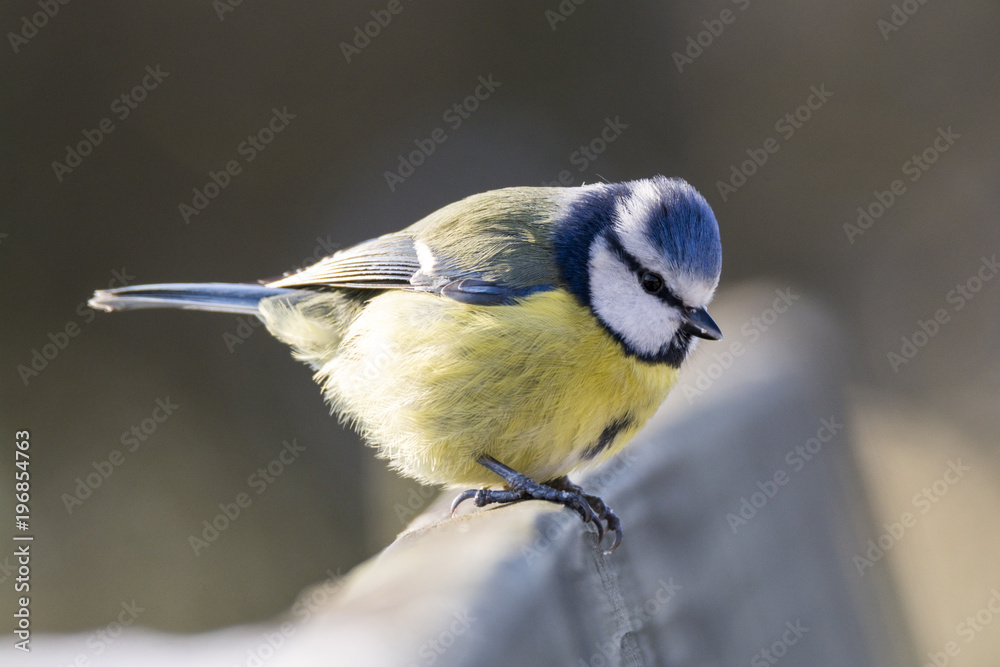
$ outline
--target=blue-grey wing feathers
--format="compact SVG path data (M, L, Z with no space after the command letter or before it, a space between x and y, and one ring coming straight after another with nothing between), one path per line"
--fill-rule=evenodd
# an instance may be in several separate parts
M373 239L334 254L301 271L267 283L267 287L293 288L304 289L326 287L361 289L398 289L436 293L460 302L478 305L495 305L511 303L513 299L543 289L550 289L551 285L513 288L496 281L481 280L480 274L455 269L449 258L436 256L431 249L408 235L397 233Z
M240 313L257 313L260 300L274 296L303 294L327 289L366 290L403 290L435 293L465 303L481 305L507 304L527 294L555 288L558 276L549 236L552 220L558 209L552 192L540 197L536 188L511 188L473 196L439 210L404 230L375 238L338 252L302 270L262 284L169 284L131 287L97 292L90 305L107 310L167 307ZM348 298L359 300L359 294Z

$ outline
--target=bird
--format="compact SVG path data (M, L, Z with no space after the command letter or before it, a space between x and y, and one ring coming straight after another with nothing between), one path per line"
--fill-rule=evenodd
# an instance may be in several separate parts
M472 195L437 210L408 227L338 251L297 272L254 283L168 283L97 290L88 304L105 312L160 307L255 315L313 371L333 412L352 425L397 472L426 484L465 489L451 507L471 499L479 507L536 499L567 506L596 528L598 546L608 532L615 534L608 554L623 542L622 520L603 500L570 481L568 475L609 459L632 439L662 403L699 339L720 340L723 334L706 309L719 283L722 256L718 222L707 200L683 178L654 177L617 183L598 182L574 187L508 187Z

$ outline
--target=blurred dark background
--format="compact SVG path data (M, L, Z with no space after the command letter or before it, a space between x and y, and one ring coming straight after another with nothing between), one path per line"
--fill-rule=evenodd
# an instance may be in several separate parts
M892 557L914 625L932 646L954 635L954 625L983 605L1000 579L996 530L983 527L997 509L1000 286L989 261L1000 249L998 81L1000 6L989 0L819 3L743 0L679 4L548 1L527 3L307 2L47 4L17 0L3 8L0 242L5 366L0 417L7 444L21 428L32 432L35 629L65 632L106 625L133 598L146 608L140 624L171 631L193 631L267 618L287 607L302 587L347 569L382 548L435 493L393 474L327 411L307 369L267 334L234 316L158 311L106 316L80 305L108 282L245 281L274 276L365 238L396 230L463 196L503 186L626 180L659 173L687 178L710 200L721 225L725 257L722 290L764 276L833 311L847 337L847 369L863 434L872 445L865 463L876 513L891 521L957 455L974 467L970 479ZM189 540L243 491L253 500L214 541L196 551ZM445 137L410 175L399 163L440 128ZM721 321L728 338L752 346L755 324ZM210 185L232 159L239 170L218 192ZM304 450L288 465L272 463L291 441ZM859 219L859 206L873 213L868 229L844 229ZM11 479L12 447L5 444L0 473ZM929 461L926 474L912 474L907 461ZM951 292L971 280L968 299ZM261 151L243 143L260 133ZM194 188L216 196L197 203ZM207 203L195 216L179 209Z

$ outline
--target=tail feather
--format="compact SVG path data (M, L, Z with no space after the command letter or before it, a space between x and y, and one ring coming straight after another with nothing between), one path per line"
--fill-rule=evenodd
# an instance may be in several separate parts
M294 294L302 291L285 288L274 288L256 284L204 283L170 283L166 284L142 285L96 291L88 303L91 307L109 312L115 311L152 308L169 308L247 314L257 314L260 301L265 298Z

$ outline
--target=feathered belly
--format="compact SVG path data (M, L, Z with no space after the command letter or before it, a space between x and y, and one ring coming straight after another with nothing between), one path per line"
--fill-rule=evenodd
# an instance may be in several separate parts
M484 453L542 482L565 474L578 466L611 456L629 441L659 406L678 375L675 368L642 362L626 355L623 349L569 293L559 290L537 293L511 306L472 306L430 294L387 292L372 299L349 325L335 353L325 359L316 372L334 408L357 425L362 434L403 473L427 483L468 486L497 484L501 480L474 462Z

